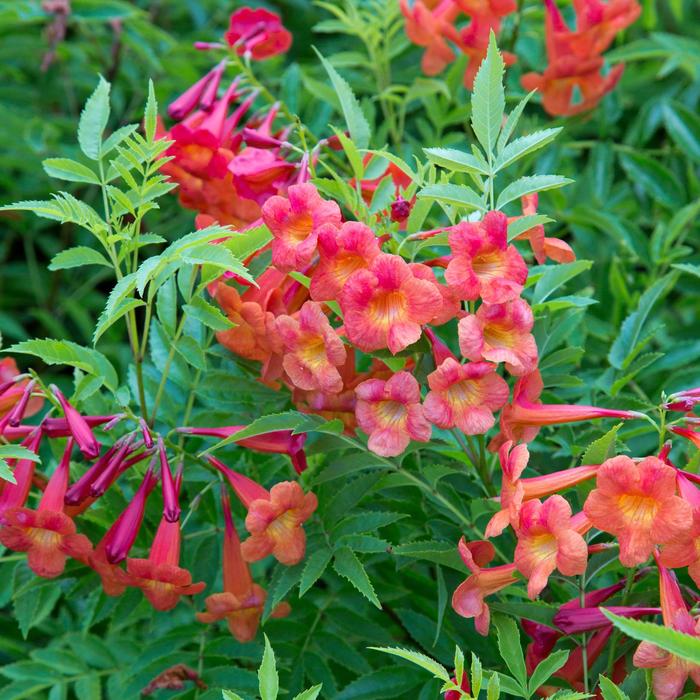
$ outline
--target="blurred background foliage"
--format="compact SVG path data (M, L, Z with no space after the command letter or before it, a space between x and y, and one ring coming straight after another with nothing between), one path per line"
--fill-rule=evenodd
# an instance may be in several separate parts
M548 388L557 387L557 398L644 408L657 404L661 393L700 384L700 249L698 242L700 203L700 30L697 0L643 0L644 16L619 39L606 58L627 63L622 82L592 114L552 121L533 100L521 130L562 124L564 132L543 155L524 159L511 171L514 177L537 170L572 177L576 184L541 198L542 209L559 223L548 226L549 235L566 236L580 259L594 262L576 281L578 296L591 296L597 303L558 315L560 344L544 366ZM336 466L315 474L312 482L322 504L321 517L309 530L309 553L349 536L383 599L381 612L329 567L323 584L300 599L288 592L299 583L301 569L275 567L269 587L271 600L291 599L294 614L265 626L277 653L284 687L293 691L323 681L323 696L340 700L398 697L436 698L438 685L406 665L391 665L365 646L405 644L420 648L449 666L455 644L478 649L485 667L498 663L497 652L449 609L448 596L464 575L453 545L422 551L415 541L456 542L462 532L398 479L382 490L381 511L357 510L362 497L376 486L382 474L369 470L352 483L342 480L366 454L338 457L335 437L317 437L313 460L328 460ZM217 40L237 4L211 0L73 0L64 29L38 0L0 1L0 188L3 202L43 198L56 186L41 169L44 157L76 157L75 128L81 106L94 87L98 72L112 82L113 127L140 119L150 76L163 106L211 66L211 58L192 49L193 40ZM189 687L175 696L159 690L155 697L220 698L219 686L254 694L261 643L245 645L193 622L190 603L167 614L154 613L137 590L112 600L99 591L95 577L73 565L59 582L31 577L21 555L5 554L0 560L0 662L4 662L2 700L25 698L132 698L169 665L183 662L202 673L210 691ZM416 76L420 51L406 42L398 9L390 2L336 0L326 4L363 9L348 23L308 0L280 0L274 6L295 38L289 55L262 64L257 76L319 135L329 133L328 122L339 123L335 96L312 49L315 44L350 82L375 130L372 145L379 149L387 142L406 160L426 146L469 144L468 103L459 63L437 78ZM77 229L17 213L0 214L0 331L7 342L33 337L67 338L88 346L110 282L98 269L48 273L47 262L61 249L85 242ZM200 412L219 418L234 414L240 424L284 407L285 397L255 383L243 364L221 350L216 370L202 379ZM520 61L507 72L507 95L513 104L523 95L519 75L543 68L543 12L540 0L524 0L519 18L509 17L501 36L501 48L516 52ZM217 497L208 491L185 531L185 565L211 588L218 573ZM532 450L554 450L554 459L569 465L605 428L558 429L537 442ZM193 213L181 210L174 196L161 200L161 211L149 214L152 230L172 239L192 229ZM266 482L289 468L278 459L234 450L229 462ZM478 494L473 483L460 474L442 489L476 519L484 514L482 499L465 505L465 495ZM123 496L110 491L92 517L86 534L96 535L125 503ZM643 427L620 433L636 455L653 451L655 436ZM101 350L126 365L128 355L117 333L109 333ZM208 482L209 474L194 466L187 486L194 495ZM398 133L389 133L384 107L405 115ZM97 192L76 185L72 194L92 199ZM146 542L158 523L152 515L141 536ZM435 467L434 484L450 474L450 467ZM260 562L257 574L271 568Z

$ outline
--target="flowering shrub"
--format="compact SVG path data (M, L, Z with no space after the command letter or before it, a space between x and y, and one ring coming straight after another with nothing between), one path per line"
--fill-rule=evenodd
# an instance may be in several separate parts
M236 7L211 42L195 37L199 74L166 90L150 81L143 115L117 126L117 81L101 78L78 116L77 147L42 161L46 175L73 184L47 199L19 199L0 210L24 227L28 213L73 228L76 245L52 245L51 272L74 274L100 300L97 312L86 302L87 343L61 332L19 333L0 363L0 564L8 574L1 594L26 642L9 645L3 697L167 697L277 697L280 687L274 654L261 625L284 660L284 688L295 698L480 697L635 698L674 700L700 683L697 618L700 523L697 340L694 336L695 221L700 127L689 105L698 94L682 80L635 123L648 142L662 119L671 141L641 153L604 130L619 124L622 62L659 55L661 36L611 48L643 13L636 0L515 3L510 0L374 1L317 4L326 17L315 29L354 42L344 53L324 45L300 67L297 36L280 14L264 8ZM58 34L52 52L65 38L73 6L42 4ZM404 54L427 74L394 83ZM612 185L613 153L632 184ZM680 65L696 80L697 67L678 55L663 68ZM572 119L537 126L539 112ZM357 67L375 86L340 75Z

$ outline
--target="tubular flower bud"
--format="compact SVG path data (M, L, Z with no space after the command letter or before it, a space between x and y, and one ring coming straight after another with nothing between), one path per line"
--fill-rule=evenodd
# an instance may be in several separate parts
M31 486L35 470L35 461L28 459L19 459L17 460L8 460L8 464L13 468L14 483L6 482L0 492L0 523L4 522L5 513L11 510L23 507L26 502ZM41 427L35 427L33 432L20 444L37 455L42 437Z
M86 459L94 459L98 457L100 452L100 444L96 439L91 429L89 424L85 419L68 401L58 387L51 385L51 389L62 407L70 432Z
M178 522L180 517L180 510L179 501L175 485L165 449L164 443L162 437L158 438L158 449L161 467L161 481L163 497L163 516L169 523Z

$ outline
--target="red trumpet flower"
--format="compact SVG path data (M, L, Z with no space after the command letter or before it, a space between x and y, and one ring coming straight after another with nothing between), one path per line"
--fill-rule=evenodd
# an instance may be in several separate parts
M51 389L60 404L62 408L71 434L86 459L94 459L98 457L100 452L100 444L96 439L88 423L85 419L68 401L61 391L55 385L51 385Z
M241 55L247 54L255 60L263 60L288 51L292 42L292 34L282 25L279 15L262 8L251 8L246 6L239 9L230 16L229 28L224 37L226 42Z
M72 519L63 512L65 492L68 486L70 458L73 447L73 439L69 438L62 458L47 485L37 510L21 507L7 509L3 515L4 526L0 530L0 542L6 547L15 551L27 552L27 561L29 566L37 575L47 578L57 577L63 572L67 558L71 557L86 563L93 546L86 536L76 533L76 526Z

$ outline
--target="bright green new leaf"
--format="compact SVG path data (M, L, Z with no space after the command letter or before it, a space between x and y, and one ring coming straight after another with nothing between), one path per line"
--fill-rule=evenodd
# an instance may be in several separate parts
M408 649L397 647L376 647L372 646L371 649L392 655L407 660L429 672L435 677L444 681L449 681L451 677L448 671L438 662L422 653Z
M342 547L335 552L333 566L336 572L341 576L345 578L366 598L376 607L381 609L381 604L376 594L368 576L362 564L353 551L347 547Z
M110 115L110 84L100 77L98 85L85 104L80 116L78 131L78 141L81 149L88 158L95 160L100 159L102 137Z
M41 163L48 176L72 182L99 184L100 182L99 177L88 167L76 161L66 158L50 158L45 160Z
M527 195L543 191L559 188L573 182L571 179L556 175L537 175L533 176L524 176L506 186L499 195L496 204L496 209L501 209L511 202Z
M494 32L491 30L487 55L480 67L475 78L471 103L472 107L471 123L475 134L487 155L492 154L495 150L496 144L503 120L503 115L505 107L505 96L503 84L503 78L505 66L501 55L498 49Z
M99 265L111 268L111 263L99 252L86 246L77 246L62 251L53 257L48 267L51 271L74 268L90 265Z
M276 700L279 690L279 679L276 667L275 655L266 634L264 635L265 647L261 664L258 670L259 689L261 700Z

